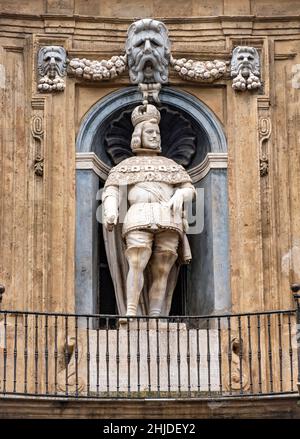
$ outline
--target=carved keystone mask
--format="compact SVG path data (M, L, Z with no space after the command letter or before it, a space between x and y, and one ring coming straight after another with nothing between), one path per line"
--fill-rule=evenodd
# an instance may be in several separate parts
M250 72L251 73L256 76L259 76L260 72L260 64L258 51L254 47L238 46L233 51L231 67L231 72L232 76L236 76L240 74L241 76L246 77L250 76Z
M168 82L168 67L170 60L170 43L166 26L161 22L151 19L142 19L132 24L128 30L128 35L125 47L128 61L129 73L131 82L135 84L142 83L164 83Z
M45 46L40 49L38 56L38 68L40 76L47 76L50 78L55 78L57 75L61 77L65 76L66 72L66 65L67 57L66 52L64 48L59 46Z

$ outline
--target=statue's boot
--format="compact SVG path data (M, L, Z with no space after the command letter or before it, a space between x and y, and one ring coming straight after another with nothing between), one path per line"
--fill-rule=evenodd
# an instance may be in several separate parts
M139 300L140 294L142 290L144 282L144 270L151 256L152 252L150 248L146 247L132 247L127 249L125 253L129 266L129 270L127 278L127 309L126 316L135 316L137 312L137 308Z
M178 256L177 254L169 250L161 250L154 252L150 260L150 265L152 281L151 287L149 292L150 316L160 316L162 308L166 299L166 290L169 274Z

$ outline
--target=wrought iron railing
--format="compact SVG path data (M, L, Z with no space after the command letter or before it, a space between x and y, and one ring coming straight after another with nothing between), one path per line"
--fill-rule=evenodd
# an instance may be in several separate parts
M0 395L15 395L74 398L205 398L289 394L297 392L298 371L297 328L297 310L281 310L277 311L193 317L188 316L152 318L148 317L131 318L103 315L86 315L7 311L0 311Z

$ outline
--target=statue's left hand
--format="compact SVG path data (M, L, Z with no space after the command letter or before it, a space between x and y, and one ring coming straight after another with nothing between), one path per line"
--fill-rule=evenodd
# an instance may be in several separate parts
M183 194L181 190L177 190L167 204L172 209L174 213L176 212L178 213L182 212L183 206L184 198Z
M104 224L104 225L107 229L107 230L111 232L116 224L117 224L117 216L115 215L111 215L105 219Z

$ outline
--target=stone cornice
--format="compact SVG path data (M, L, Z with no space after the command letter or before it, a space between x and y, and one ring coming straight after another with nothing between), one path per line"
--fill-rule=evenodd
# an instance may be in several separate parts
M102 162L94 152L83 152L79 153L76 153L76 169L83 170L93 170L102 180L106 180L107 177L110 169L111 168Z
M156 17L156 19L168 24L178 24L201 23L225 21L237 22L238 21L254 21L261 22L265 21L269 22L276 21L300 21L300 14L296 15L281 15L267 16L245 15L229 15L207 16L185 17L174 17L170 18L162 17ZM71 20L89 22L102 22L115 24L118 23L123 23L127 25L132 23L133 19L128 18L99 16L95 17L87 15L72 14L65 14L61 13L57 14L50 13L40 14L35 14L0 12L0 17L9 18L35 19L54 19Z
M213 41L221 45L225 43L226 36L260 37L264 35L272 35L272 37L294 37L299 34L300 24L300 15L278 16L229 16L224 15L218 16L171 18L162 18L169 30L169 35L174 49L182 51L186 53L192 45L196 54L202 45L209 41L209 48ZM80 15L54 14L22 14L2 12L0 16L0 30L3 37L19 37L25 34L35 34L69 36L78 41L87 41L92 37L95 43L102 44L111 51L119 49L123 46L126 36L126 32L132 20L127 18L95 17ZM112 31L115 38L111 39Z
M197 166L188 171L188 172L192 179L193 183L195 183L201 180L208 174L210 170L215 169L226 169L227 167L228 157L227 153L208 153L203 161Z

